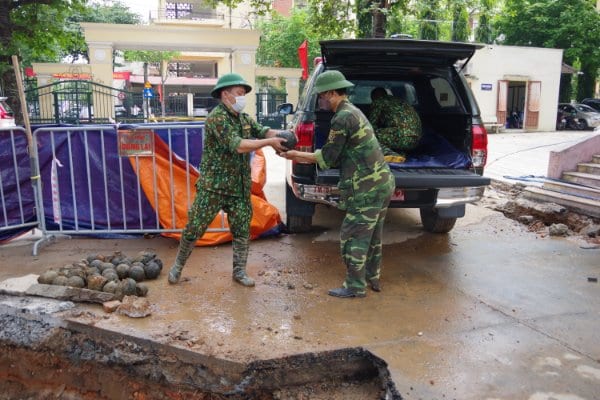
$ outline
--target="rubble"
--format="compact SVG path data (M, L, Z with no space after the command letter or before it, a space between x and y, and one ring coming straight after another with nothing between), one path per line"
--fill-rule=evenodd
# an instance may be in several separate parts
M486 189L485 197L481 201L481 205L503 213L506 217L517 221L527 226L530 231L539 233L541 237L550 236L574 236L578 241L585 242L579 247L593 249L600 245L600 221L588 216L571 211L565 207L554 203L538 202L523 198L522 193L526 186L520 183L511 185L493 180L491 186Z
M117 309L117 313L123 315L133 318L142 318L150 316L152 314L150 302L144 298L140 298L136 296L124 296L122 301Z

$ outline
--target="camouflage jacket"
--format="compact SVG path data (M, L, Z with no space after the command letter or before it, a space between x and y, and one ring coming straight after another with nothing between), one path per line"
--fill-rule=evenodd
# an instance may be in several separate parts
M397 147L411 147L416 146L422 135L422 126L420 118L415 109L409 104L401 99L390 96L378 98L372 103L369 115L369 119L375 131L376 136L385 149L385 146L393 148Z
M220 103L208 116L206 120L202 159L200 165L200 174L196 186L215 192L228 195L242 197L249 197L251 185L250 153L241 154L236 151L242 139L259 138L264 138L266 133L271 128L261 126L247 114L236 115Z
M320 167L324 169L339 167L340 171L339 187L340 191L340 209L368 205L375 196L389 196L395 187L393 175L384 159L382 150L369 122L362 112L347 100L343 100L339 105L337 110L331 121L331 127L327 143L314 153Z

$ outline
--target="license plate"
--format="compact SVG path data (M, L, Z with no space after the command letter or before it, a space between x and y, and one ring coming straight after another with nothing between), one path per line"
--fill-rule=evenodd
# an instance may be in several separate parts
M392 196L391 201L403 201L405 200L404 195L404 191L400 189L395 189L395 190Z

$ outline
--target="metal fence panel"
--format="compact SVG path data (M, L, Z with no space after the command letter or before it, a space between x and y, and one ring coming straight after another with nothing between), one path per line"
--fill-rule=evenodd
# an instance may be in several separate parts
M146 154L120 156L119 152L129 148L119 144L119 135L114 125L90 125L74 127L51 127L37 129L33 135L41 177L37 183L42 202L40 206L40 228L44 236L34 249L34 255L39 244L57 234L78 235L103 235L181 232L182 228L177 228L175 211L176 203L184 202L187 210L190 206L193 198L190 187L194 180L192 166L197 166L201 157L203 124L190 124L121 126L133 133L152 130L164 153L160 160L155 152L156 142L152 151ZM171 214L172 226L163 226L157 205L160 200L164 204L165 199L160 197L157 187L159 180L170 192L167 208ZM175 193L175 168L185 168L185 190ZM152 193L145 192L140 179L141 172L152 180ZM213 228L208 231L227 231L224 214L222 212L220 228Z
M13 237L35 228L38 224L35 206L35 197L33 187L31 183L32 175L27 138L24 128L20 127L0 128L0 242L11 239Z
M261 125L268 126L275 129L285 129L285 115L282 115L277 112L277 106L286 102L287 94L283 93L256 92L257 116L257 120Z

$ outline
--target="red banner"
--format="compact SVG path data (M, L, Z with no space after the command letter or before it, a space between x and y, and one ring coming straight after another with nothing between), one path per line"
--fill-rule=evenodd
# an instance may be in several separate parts
M306 38L298 48L298 55L301 67L302 67L302 79L305 80L308 78L308 43Z
M129 71L114 71L113 74L113 79L130 80L131 72Z

